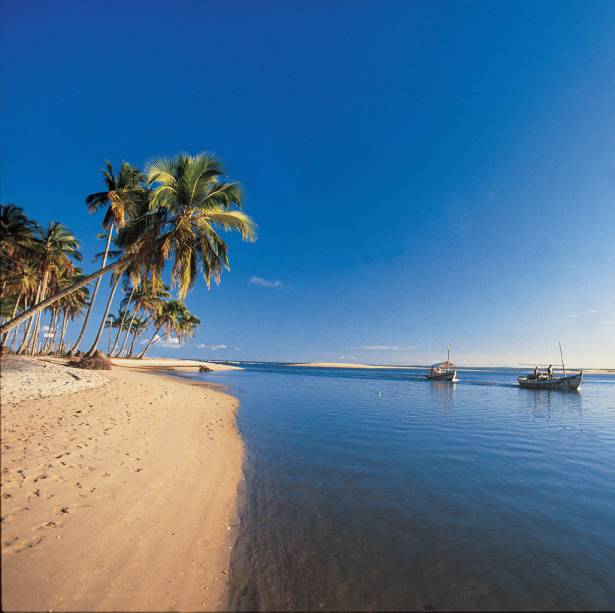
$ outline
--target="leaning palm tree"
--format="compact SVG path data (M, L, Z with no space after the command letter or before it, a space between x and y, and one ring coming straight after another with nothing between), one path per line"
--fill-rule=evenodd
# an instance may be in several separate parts
M191 156L183 154L172 159L162 159L151 163L147 168L151 194L147 203L147 210L128 221L119 233L118 242L126 254L118 260L86 276L76 284L44 300L0 327L1 335L56 301L112 270L131 262L151 270L154 277L159 278L166 262L172 262L171 273L172 285L178 288L178 298L183 299L194 283L200 271L209 288L211 278L219 282L222 271L229 268L228 247L220 235L221 230L239 230L243 240L255 240L255 225L251 218L240 210L241 194L237 183L224 181L221 166L213 156L205 154Z
M106 243L101 267L105 268L109 252L114 228L119 229L123 227L126 216L131 206L135 193L139 188L142 177L142 172L123 161L116 175L110 162L105 161L106 169L102 169L103 179L107 189L102 192L92 193L86 197L86 203L90 213L95 212L101 208L106 207L106 211L103 220L103 228L107 230ZM99 276L96 280L90 303L80 332L71 352L75 353L78 349L86 330L95 300L97 296L102 276ZM105 317L98 331L104 326Z

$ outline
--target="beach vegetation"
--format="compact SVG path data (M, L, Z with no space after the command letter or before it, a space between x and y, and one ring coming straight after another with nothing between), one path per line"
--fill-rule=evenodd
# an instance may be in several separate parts
M102 170L104 190L86 195L85 202L88 212L103 211L101 238L105 246L97 256L98 268L86 275L78 265L82 259L77 238L61 223L55 221L43 228L15 204L0 205L0 342L8 351L31 354L80 355L84 335L91 325L92 308L102 288L105 275L109 279L103 316L95 323L93 342L83 357L101 356L99 345L105 329L109 330L107 355L143 357L164 335L179 343L191 338L201 321L183 302L200 277L208 287L220 283L223 272L229 269L229 246L222 236L226 232L237 232L244 241L254 241L256 227L253 220L242 210L242 193L238 183L227 178L219 161L212 154L182 155L158 158L148 163L143 171L123 161L116 171L109 161ZM66 343L71 324L77 330L72 344ZM115 315L111 312L119 294L119 309ZM116 333L111 343L111 330Z

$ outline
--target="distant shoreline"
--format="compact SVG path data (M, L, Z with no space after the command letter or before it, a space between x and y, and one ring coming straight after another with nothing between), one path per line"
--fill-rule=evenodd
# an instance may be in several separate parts
M288 364L288 366L297 367L332 368L361 369L394 369L417 370L425 370L429 366L412 366L390 365L376 365L357 363L319 362L313 362L309 363L296 363ZM615 368L593 369L582 369L571 367L568 370L572 371L581 370L586 374L596 374L615 375ZM529 370L529 367L517 366L491 366L493 367L464 365L462 366L457 366L457 370L471 369L506 368L522 370ZM562 370L556 366L553 370Z

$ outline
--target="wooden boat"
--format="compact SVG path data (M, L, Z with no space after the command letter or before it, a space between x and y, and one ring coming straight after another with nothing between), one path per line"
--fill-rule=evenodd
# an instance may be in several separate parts
M448 351L447 361L434 364L429 368L426 378L433 381L457 382L455 365L450 360L450 348Z
M521 387L532 389L564 390L573 391L578 390L582 383L583 376L583 372L579 371L574 373L567 372L564 363L562 348L560 342L560 353L562 364L562 376L553 376L551 365L547 368L535 366L533 373L523 376L518 377L518 382Z
M533 374L518 377L518 382L521 387L533 389L552 389L573 391L578 389L581 385L583 376L582 371L571 375L569 373L562 376L551 376L540 374L536 376Z

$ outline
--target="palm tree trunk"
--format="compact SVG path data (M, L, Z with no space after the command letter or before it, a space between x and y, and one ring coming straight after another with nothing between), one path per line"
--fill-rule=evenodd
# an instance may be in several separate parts
M144 349L137 357L137 359L142 359L154 341L154 340L158 334L162 327L162 323L160 326L158 326L156 330L148 342Z
M18 334L19 329L19 325L14 328L13 335L9 348L12 352L13 350L13 346L16 342ZM24 298L24 310L27 310L28 306L28 303L27 298ZM16 352L18 351L17 349Z
M31 343L29 350L29 354L33 354L38 347L39 343L39 337L40 325L43 313L42 309L37 315L35 322L34 332L32 336ZM43 301L46 295L49 277L49 270L45 270L42 277L42 285L40 297L40 300Z
M133 285L126 307L122 316L121 323L112 348L110 351L109 356L112 355L116 348L123 329L127 313L128 313L128 309L135 291L135 286Z
M132 358L133 356L133 352L135 343L138 338L143 334L144 330L140 331L138 331L133 337L128 353L128 358Z
M56 340L58 335L59 322L60 316L60 309L54 309L53 337L50 337L48 345L46 349L47 355L53 351L56 344Z
M103 317L96 336L92 345L86 354L91 357L96 351L99 342L104 329L114 296L118 286L121 280L121 276L122 275L118 274L116 279L113 284Z
M118 260L84 277L70 286L64 289L26 310L18 316L10 321L0 326L0 334L6 333L21 323L31 318L35 315L61 299L71 294L75 291L95 280L110 271L117 269L133 259L134 255L127 254Z
M81 330L77 339L70 352L72 356L76 353L85 333L91 313L99 288L103 276L99 276L96 282ZM113 232L113 224L111 224L108 232L106 244L102 262L102 267L105 268Z
M15 317L18 310L19 303L21 299L23 293L23 289L21 289L18 295L13 311L11 319ZM0 348L3 347L8 334L2 334L0 337Z
M132 357L133 350L135 343L136 340L144 330L140 332L134 333L129 348L127 352L127 357ZM144 309L139 310L139 319L141 319Z
M33 320L30 320L26 328L22 341L18 350L18 353L24 353L28 344L28 337L32 326ZM40 297L41 288L41 284L39 282L37 289L37 291L34 302L34 306L38 305ZM7 322L3 327L7 326L12 322ZM13 318L14 319L10 321L14 321L19 318ZM39 311L35 311L36 314Z
M121 356L122 351L123 351L130 333L132 326L133 323L137 313L137 309L135 308L133 312L132 317L128 325L126 332L126 334L123 340L122 345L116 356L117 357Z
M57 354L61 354L63 349L65 333L67 325L67 313L65 309L63 312L63 316L62 329L59 344L57 350Z
M48 333L52 335L46 338L44 342L42 353L46 355L48 354L56 335L57 325L57 309L53 307L50 321Z

